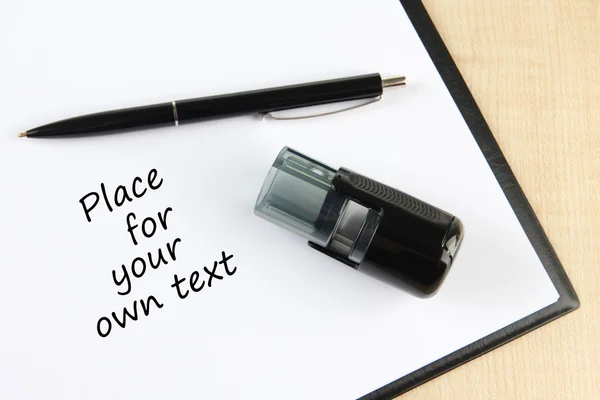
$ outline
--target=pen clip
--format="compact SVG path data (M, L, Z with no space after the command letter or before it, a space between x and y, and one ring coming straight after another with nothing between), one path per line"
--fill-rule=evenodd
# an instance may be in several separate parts
M312 118L318 117L335 114L363 107L367 105L372 104L380 100L381 100L382 96L378 96L374 98L367 101L363 103L342 109L333 111L327 112L311 115L300 116L288 117L278 116L273 114L273 112L261 113L260 116L260 120L262 120L266 117L269 117L274 120L294 120Z

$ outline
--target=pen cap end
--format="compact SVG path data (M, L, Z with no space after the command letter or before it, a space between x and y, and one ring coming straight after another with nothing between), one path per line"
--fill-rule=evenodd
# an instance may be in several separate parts
M406 77L404 76L393 76L395 77L383 78L382 81L382 87L385 88L398 86L402 86L406 85Z

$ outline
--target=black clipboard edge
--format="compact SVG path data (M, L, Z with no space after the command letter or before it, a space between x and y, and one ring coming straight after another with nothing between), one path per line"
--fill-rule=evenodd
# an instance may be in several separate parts
M479 108L424 6L420 0L399 0L449 91L499 183L525 232L559 294L558 301L514 323L374 391L362 397L361 400L392 399L463 364L499 347L578 308L580 303L573 287L542 227L488 126Z

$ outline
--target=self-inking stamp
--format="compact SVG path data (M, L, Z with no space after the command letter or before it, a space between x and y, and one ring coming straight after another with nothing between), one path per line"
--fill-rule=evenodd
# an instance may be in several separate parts
M307 238L311 247L360 271L421 297L429 297L437 292L451 266L459 248L463 235L463 228L459 218L407 194L345 168L335 170L292 149L286 147L280 152L266 178L257 200L255 208L256 214L272 222Z

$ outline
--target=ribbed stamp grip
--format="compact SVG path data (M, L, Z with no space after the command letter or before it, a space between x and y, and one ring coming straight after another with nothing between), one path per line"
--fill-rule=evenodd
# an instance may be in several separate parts
M373 196L387 203L390 203L402 208L409 212L411 212L434 221L440 220L441 216L440 210L420 200L400 191L363 176L355 173L350 173L349 179L353 186L357 189Z

